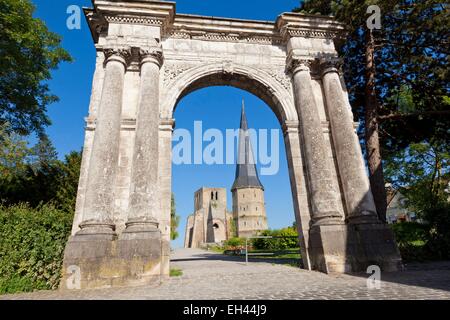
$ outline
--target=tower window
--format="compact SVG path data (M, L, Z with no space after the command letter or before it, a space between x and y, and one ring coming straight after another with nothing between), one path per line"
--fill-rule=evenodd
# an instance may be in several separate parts
M216 192L216 200L218 200L218 192Z
M219 227L217 223L216 222L213 226L214 229L219 229Z
M254 208L257 210L255 211L258 211L258 207Z
M214 200L214 192L211 192L211 200Z

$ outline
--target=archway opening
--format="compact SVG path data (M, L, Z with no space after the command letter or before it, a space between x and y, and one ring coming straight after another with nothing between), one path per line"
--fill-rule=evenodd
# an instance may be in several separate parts
M266 88L258 81L241 76L229 77L223 74L213 74L200 78L182 90L176 104L176 109L173 114L176 124L173 139L173 154L172 169L172 190L176 198L177 213L180 217L179 238L172 242L172 247L181 248L187 243L191 246L196 238L192 231L196 229L188 225L188 217L196 214L199 208L194 207L194 194L202 188L223 188L226 198L214 191L207 191L206 197L220 207L223 200L228 211L233 216L233 198L231 190L236 174L237 138L234 144L234 155L232 163L227 163L227 155L223 154L223 163L196 163L195 152L200 140L203 153L214 139L206 141L195 134L200 127L202 136L209 130L221 132L226 141L226 131L239 129L240 124L242 100L244 100L248 126L258 134L261 129L266 131L266 150L260 150L260 142L252 146L254 153L263 153L278 164L272 164L278 168L267 174L261 173L270 166L266 161L264 165L259 158L255 160L258 175L264 188L264 207L255 206L254 211L266 212L269 229L292 228L295 220L291 187L283 133L280 123L288 117L273 92ZM175 133L178 129L191 133L192 141L189 152L190 163L180 163L179 151L177 147L184 139ZM209 234L217 234L218 224L214 222L212 232L204 231L204 239L209 239ZM242 198L247 201L253 201L258 195L253 191ZM242 225L248 226L248 222L243 220ZM186 231L191 237L186 241ZM224 140L223 152L227 153ZM271 154L272 150L276 150L276 155ZM263 224L258 220L257 225ZM217 211L217 207L211 211Z

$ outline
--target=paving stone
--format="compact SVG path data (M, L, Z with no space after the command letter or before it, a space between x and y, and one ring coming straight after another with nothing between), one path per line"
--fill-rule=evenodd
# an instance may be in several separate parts
M172 266L183 270L183 276L172 278L158 287L148 286L84 290L67 292L57 291L42 291L30 293L0 296L0 299L72 299L76 300L107 299L118 299L122 300L133 299L166 300L244 299L305 300L315 299L328 300L334 299L338 300L347 299L355 300L400 299L413 299L417 300L430 299L450 300L450 261L446 262L414 264L408 265L406 271L382 274L382 280L381 289L368 289L366 283L367 275L363 274L349 275L328 275L318 272L304 270L288 266L256 261L247 265L238 259L196 249L181 249L173 251L172 260Z

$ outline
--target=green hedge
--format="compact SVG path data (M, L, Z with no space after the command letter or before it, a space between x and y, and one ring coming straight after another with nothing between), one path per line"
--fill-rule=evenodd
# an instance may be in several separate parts
M408 244L412 242L422 241L422 242L426 241L429 232L428 228L429 229L426 225L415 222L403 222L390 225L395 234L396 240L398 244Z
M297 231L290 227L278 230L266 230L262 232L261 236L286 237L288 238L259 239L253 239L252 243L254 248L260 250L284 250L292 248L299 248L298 237Z
M224 249L227 250L234 250L239 249L245 247L245 239L243 238L234 237L224 242Z
M9 293L57 288L60 280L64 248L70 232L73 219L72 215L56 209L51 205L41 205L36 208L32 208L24 203L8 207L0 205L0 293Z

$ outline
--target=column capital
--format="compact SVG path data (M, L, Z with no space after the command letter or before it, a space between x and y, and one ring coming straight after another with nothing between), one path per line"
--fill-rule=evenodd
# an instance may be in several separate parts
M163 55L163 51L161 45L155 45L151 46L145 47L140 47L139 50L139 54L140 64L141 66L146 63L152 63L156 64L159 68L162 66L164 59Z
M307 72L311 72L312 67L313 69L313 64L314 60L304 57L290 54L287 59L286 66L287 64L287 71L293 75L294 75L298 72L304 71Z
M107 47L103 48L103 52L105 56L105 64L106 64L111 61L117 61L121 63L125 66L125 68L128 66L131 61L132 55L131 47L127 46L114 46L112 47Z
M331 57L333 58L319 58L318 61L320 73L322 77L326 74L331 72L340 73L341 73L343 62L344 61L340 58L336 57Z

